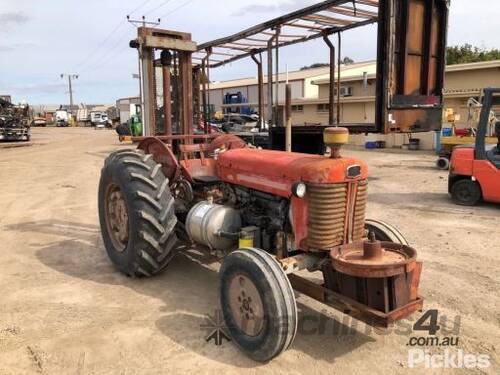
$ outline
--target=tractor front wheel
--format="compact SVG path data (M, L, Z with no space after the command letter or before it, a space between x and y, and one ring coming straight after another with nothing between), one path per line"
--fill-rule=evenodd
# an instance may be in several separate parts
M399 230L393 226L385 222L377 220L367 219L365 222L365 229L369 232L373 232L375 235L375 237L378 241L391 242L404 245L409 247L409 244L407 240Z
M177 241L174 229L177 222L174 210L174 200L169 190L168 181L161 171L161 165L156 163L151 156L139 150L126 150L113 153L106 160L102 171L99 189L99 209L100 223L103 241L108 255L114 265L122 272L132 277L140 277L156 275L165 268L173 257L173 251Z
M480 186L477 182L470 179L461 179L454 183L451 189L451 193L452 199L456 204L466 206L473 206L477 204L481 199L482 195Z
M262 250L252 248L235 251L226 257L220 271L220 290L221 306L226 326L234 342L251 358L259 362L268 362L289 348L293 341L297 330L297 309L293 290L289 281L278 262L269 254Z

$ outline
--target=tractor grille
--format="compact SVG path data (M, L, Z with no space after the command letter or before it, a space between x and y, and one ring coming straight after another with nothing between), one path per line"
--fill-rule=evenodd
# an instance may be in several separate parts
M308 237L307 242L310 249L324 250L328 250L334 247L353 240L358 240L364 237L364 229L367 185L366 181L339 184L308 184Z
M367 181L361 181L357 185L352 185L358 188L355 192L354 217L352 223L352 241L361 240L365 235L365 219L367 196L367 192L368 186Z

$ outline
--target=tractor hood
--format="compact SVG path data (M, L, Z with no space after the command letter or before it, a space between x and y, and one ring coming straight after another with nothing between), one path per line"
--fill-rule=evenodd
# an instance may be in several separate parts
M221 180L231 183L290 198L293 184L300 182L315 184L333 184L366 179L368 175L368 169L365 163L359 160L351 158L345 158L333 159L322 156L287 152L241 148L227 151L219 155L217 162L217 172Z

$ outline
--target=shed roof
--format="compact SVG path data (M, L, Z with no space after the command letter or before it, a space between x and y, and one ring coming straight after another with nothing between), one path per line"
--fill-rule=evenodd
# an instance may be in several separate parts
M341 71L341 81L358 80L363 79L363 72L367 70L369 78L375 78L376 74L376 62L372 61L367 63L364 67L355 67L353 64L352 69L349 69L350 65L346 67L346 69ZM455 64L446 66L446 72L457 72L486 69L499 68L500 66L500 60L494 60L482 62L473 63ZM313 84L326 84L330 82L329 75L319 78L313 81Z
M326 0L250 28L236 34L199 45L198 50L193 56L194 63L201 64L204 60L210 67L217 67L267 50L269 46L273 48L279 48L298 43L304 42L377 22L378 18L378 12L379 0Z

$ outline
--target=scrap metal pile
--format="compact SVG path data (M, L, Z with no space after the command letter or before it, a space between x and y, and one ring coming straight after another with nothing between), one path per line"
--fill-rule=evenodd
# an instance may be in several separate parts
M9 141L16 140L25 141L29 141L31 136L30 127L30 109L28 105L15 105L5 100L0 98L0 140Z

